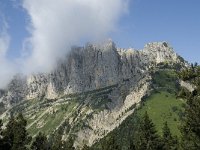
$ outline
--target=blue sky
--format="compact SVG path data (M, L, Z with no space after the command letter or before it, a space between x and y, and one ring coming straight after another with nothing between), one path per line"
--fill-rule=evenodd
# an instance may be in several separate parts
M131 3L129 14L121 20L121 27L122 29L120 33L116 33L113 38L120 46L125 47L130 46L138 48L142 48L144 44L148 42L159 41L167 41L174 47L175 51L181 55L187 60L191 62L196 62L200 63L200 0L132 0Z
M129 13L123 16L119 21L118 30L109 34L109 35L116 43L118 47L128 48L129 47L133 47L138 49L142 49L144 45L149 42L160 41L167 41L173 46L177 53L184 57L187 60L191 62L200 62L200 0L130 0ZM9 24L8 32L11 38L10 46L8 51L7 56L11 59L18 57L22 48L22 44L25 38L26 38L30 35L27 29L27 24L29 20L28 15L25 10L18 6L19 1L15 0L0 0L0 13L4 15L7 23ZM0 20L0 27L2 25Z
M8 28L8 32L11 37L10 45L9 48L8 53L8 57L13 58L17 57L20 55L20 51L22 48L23 39L29 36L29 32L27 30L26 26L28 17L25 11L25 10L20 7L18 2L13 0L0 0L0 13L5 17L5 21L6 21L9 27ZM2 25L1 23L0 26ZM1 17L0 19L2 19Z

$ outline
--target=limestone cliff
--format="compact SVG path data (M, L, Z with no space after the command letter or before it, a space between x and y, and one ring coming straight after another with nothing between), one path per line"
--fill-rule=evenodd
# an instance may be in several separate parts
M45 97L49 99L53 99L58 97L62 94L79 93L105 87L119 83L125 80L133 80L137 81L143 75L145 75L149 68L159 63L164 62L183 63L177 55L169 45L168 43L164 42L158 42L150 43L145 46L143 50L123 49L117 48L113 42L110 40L102 44L88 44L84 47L76 47L72 48L71 52L67 55L66 59L58 64L54 71L48 74L34 74L30 76L26 77L15 77L13 81L9 85L7 89L5 90L5 94L1 95L1 101L12 103L16 103L20 100L25 99L31 99Z

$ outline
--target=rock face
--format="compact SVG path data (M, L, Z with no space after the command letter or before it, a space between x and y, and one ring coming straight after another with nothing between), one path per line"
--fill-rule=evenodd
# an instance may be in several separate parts
M194 91L196 87L190 83L186 81L181 81L183 80L179 81L181 86L182 87L186 88L188 91L193 92Z
M164 62L183 63L177 55L169 45L168 43L164 42L160 42L150 43L146 45L143 50L125 49L116 48L115 44L110 40L102 44L88 44L84 47L74 47L71 52L67 55L66 59L58 64L55 70L48 74L34 74L27 77L23 77L17 76L11 82L8 87L4 92L0 94L0 101L3 101L8 107L12 104L24 99L30 99L41 98L45 97L49 99L53 99L57 98L61 95L73 93L79 93L93 90L117 84L123 81L130 81L134 84L143 76L148 72L149 68L159 63Z
M151 61L153 63L160 64L158 63L167 62L173 62L180 63L180 59L179 61L178 57L176 53L175 54L172 47L170 47L168 43L164 42L156 42L152 43L146 44L143 51L149 56L149 61Z

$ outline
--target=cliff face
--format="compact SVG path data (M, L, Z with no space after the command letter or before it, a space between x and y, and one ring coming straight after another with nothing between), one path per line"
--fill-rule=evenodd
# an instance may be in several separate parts
M165 42L160 42L150 43L146 45L143 50L125 49L116 48L115 44L111 41L108 41L103 44L88 44L84 47L74 47L63 62L59 62L55 70L48 74L34 74L30 76L26 77L16 76L13 81L9 84L8 88L1 95L1 101L8 104L12 103L16 103L23 99L28 99L41 98L45 97L49 99L53 99L57 98L62 95L66 95L72 93L79 93L93 90L117 84L121 82L130 80L132 83L136 82L141 78L146 75L150 68L155 65L162 62L167 62L180 63L185 64L178 57L171 47Z

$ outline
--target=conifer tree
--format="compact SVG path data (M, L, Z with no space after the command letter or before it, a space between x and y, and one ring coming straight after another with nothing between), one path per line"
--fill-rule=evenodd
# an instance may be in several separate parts
M4 145L8 150L9 150L13 147L14 135L14 128L16 125L16 121L12 115L11 115L8 122L6 126L6 128L3 132L2 135L3 133Z
M31 138L28 134L26 128L27 123L22 114L20 112L15 119L12 115L9 120L9 121L6 126L6 128L3 132L4 142L8 150L10 149L13 150L25 150L27 149L27 145L30 143L31 139Z
M43 133L39 132L39 133L36 137L32 144L31 145L31 149L34 150L48 150L48 143L47 138Z
M7 147L6 146L5 139L4 139L2 126L3 126L2 120L0 118L0 148L1 150L5 150L9 148Z
M67 141L66 143L65 141L65 148L68 150L75 150L74 146L73 148L74 142L74 141L72 137L69 137Z
M162 142L163 142L162 145L163 143L162 148L164 150L174 150L178 149L178 141L177 137L173 137L171 133L170 128L168 126L167 122L164 123L163 131Z
M106 139L102 142L100 146L102 148L100 149L109 150L119 150L120 149L118 143L117 144L116 140L113 135L108 135L110 136L106 137Z
M187 101L187 105L185 111L185 116L182 128L182 148L184 149L188 149L193 150L200 149L200 97L198 96L196 96L191 98Z
M183 124L181 129L182 137L182 141L181 145L182 149L187 149L193 150L200 149L200 68L197 63L196 63L191 70L193 71L188 71L189 73L190 78L187 79L188 81L189 82L196 86L195 90L187 96L187 101L185 109L185 113L184 118L182 124Z
M27 149L26 145L27 147L27 144L29 144L31 140L31 138L28 134L27 130L26 129L27 122L24 118L22 114L23 113L19 113L16 118L16 119L13 129L14 136L13 140L13 144L12 149L15 150L25 150Z
M84 145L82 149L83 150L89 150L90 148L86 145Z
M145 114L142 119L139 126L138 132L135 137L134 140L135 149L138 150L157 150L161 149L161 142L158 135L154 125L152 121L149 117L146 111Z
M62 135L58 133L57 132L53 139L53 143L51 149L54 150L62 150L64 146L64 142L63 144L64 141L62 141Z

